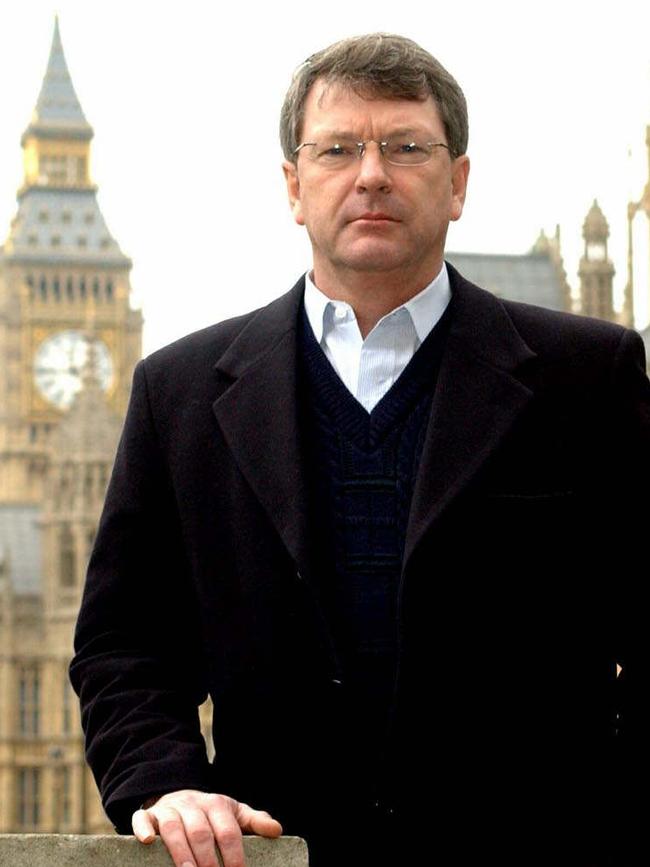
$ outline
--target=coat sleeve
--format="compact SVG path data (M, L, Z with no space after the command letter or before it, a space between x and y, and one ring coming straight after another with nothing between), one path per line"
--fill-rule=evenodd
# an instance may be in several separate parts
M615 798L616 815L611 817L618 837L619 853L628 852L631 864L648 863L650 848L647 836L650 819L650 798L648 794L650 775L650 609L648 603L648 577L644 548L650 522L648 499L650 495L650 383L645 371L645 354L642 340L636 332L627 329L620 341L614 363L612 381L612 415L615 494L612 499L613 558L607 569L612 577L612 609L615 613L616 660L620 669L615 686Z
M75 634L75 654L70 667L71 682L80 699L87 759L99 787L105 810L120 833L131 833L131 813L147 796L183 788L211 790L211 770L199 725L198 706L206 697L204 667L198 643L197 611L190 585L173 489L153 421L144 361L135 370L130 402L90 562Z

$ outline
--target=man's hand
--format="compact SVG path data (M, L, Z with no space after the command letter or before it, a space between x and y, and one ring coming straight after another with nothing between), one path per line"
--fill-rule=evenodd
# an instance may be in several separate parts
M242 836L243 831L267 837L279 837L282 833L282 826L266 812L256 810L227 796L192 790L181 790L163 795L151 806L136 811L132 818L132 826L135 837L142 843L152 843L158 833L167 847L176 867L219 867L215 846L215 841L219 848L224 867L245 867Z

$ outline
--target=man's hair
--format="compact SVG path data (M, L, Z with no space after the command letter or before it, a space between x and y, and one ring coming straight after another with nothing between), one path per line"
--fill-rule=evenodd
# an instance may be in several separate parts
M295 72L281 111L280 135L283 151L287 161L295 161L294 151L298 147L307 96L316 79L322 79L329 84L336 83L348 87L363 98L382 98L424 100L431 94L436 104L445 129L450 155L454 158L466 152L468 137L467 105L463 92L456 81L436 59L412 40L398 35L375 33L339 41L309 57Z

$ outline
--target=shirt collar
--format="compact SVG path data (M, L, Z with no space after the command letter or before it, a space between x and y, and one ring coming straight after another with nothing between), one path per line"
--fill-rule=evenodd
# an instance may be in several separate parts
M441 317L451 298L451 291L446 263L444 261L441 270L437 276L421 291L402 305L384 316L380 321L393 314L396 310L404 308L409 314L421 344ZM328 309L338 304L348 305L343 302L336 302L326 296L316 287L311 278L311 271L305 273L304 303L308 319L318 343L322 342L325 316Z

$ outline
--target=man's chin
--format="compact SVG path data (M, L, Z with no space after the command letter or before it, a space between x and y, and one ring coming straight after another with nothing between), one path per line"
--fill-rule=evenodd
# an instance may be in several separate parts
M401 268L409 269L409 259L404 254L404 249L396 245L390 245L375 243L367 243L362 246L358 245L356 249L348 250L340 258L340 264L352 271L365 271L372 272L395 271Z

